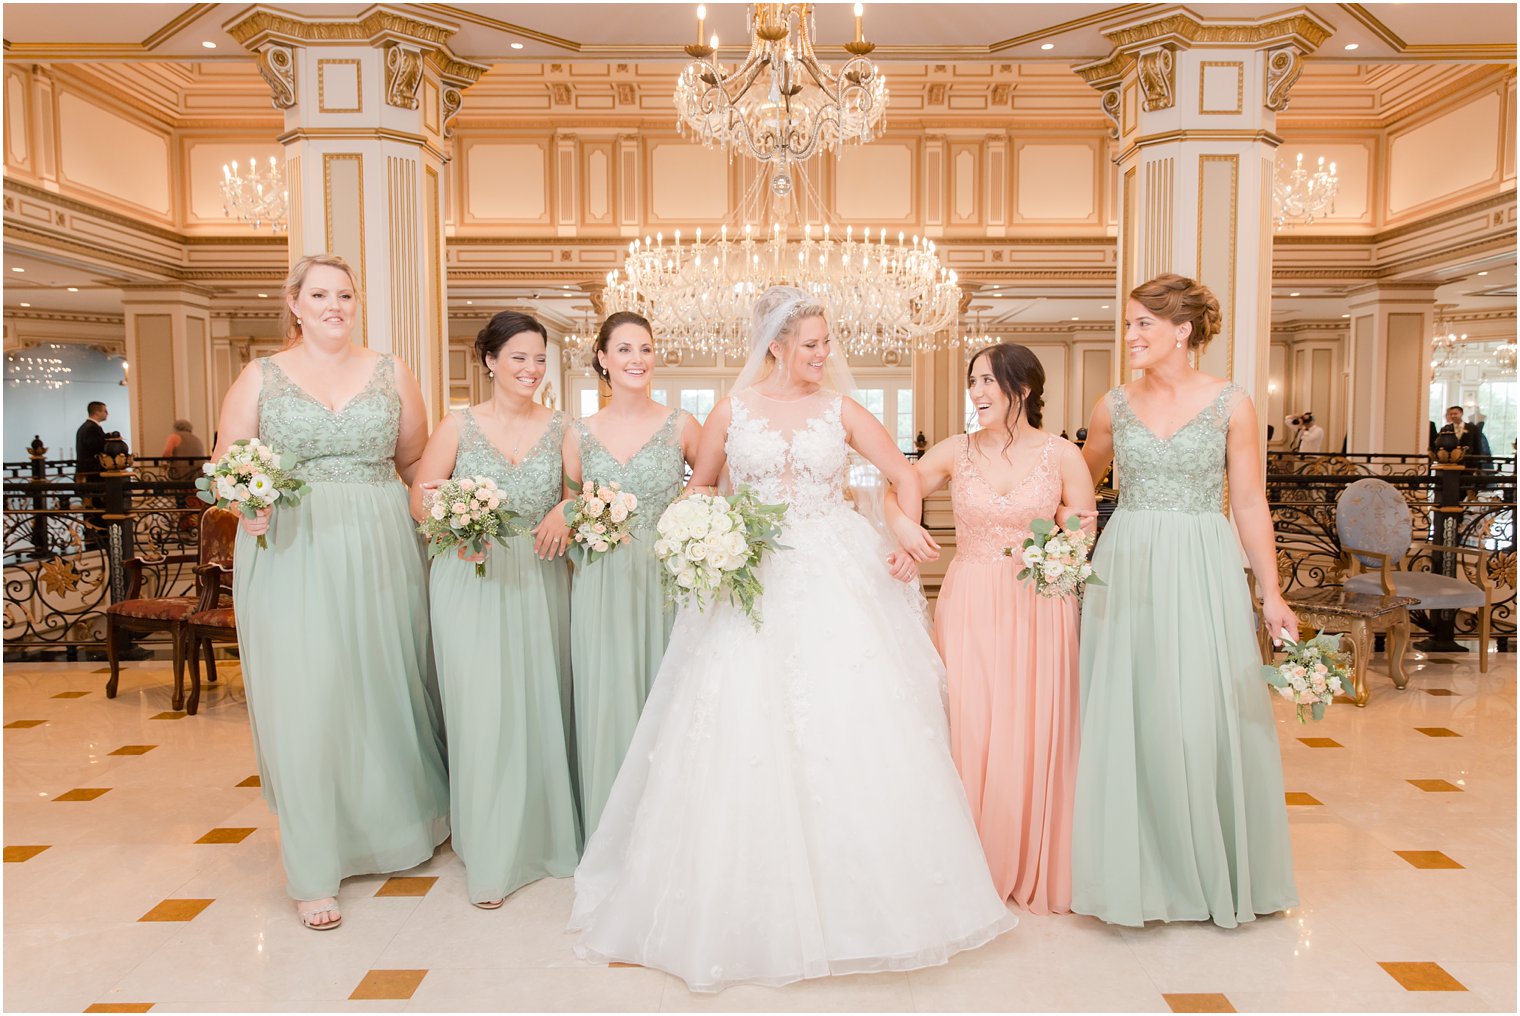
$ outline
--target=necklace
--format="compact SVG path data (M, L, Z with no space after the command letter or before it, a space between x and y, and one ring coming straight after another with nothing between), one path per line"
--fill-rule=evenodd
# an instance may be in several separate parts
M530 409L527 413L523 414L517 424L507 431L508 440L511 445L510 460L515 463L519 458L521 442L525 434L527 425L532 422L533 415ZM506 429L507 423L494 400L490 403L490 411L492 419Z

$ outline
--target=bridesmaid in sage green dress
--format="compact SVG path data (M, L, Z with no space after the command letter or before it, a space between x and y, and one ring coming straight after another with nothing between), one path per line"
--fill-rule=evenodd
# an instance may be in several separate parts
M638 497L632 543L617 548L572 575L571 635L577 756L585 840L594 832L664 654L675 615L662 590L659 563L653 553L655 523L683 488L687 464L695 457L701 426L689 413L657 404L647 393L656 353L649 324L641 315L619 311L603 321L594 346L594 369L611 390L610 402L593 417L577 421L565 444L565 473L575 481L619 482Z
M437 705L433 698L423 551L407 509L407 487L426 440L426 413L418 384L400 361L349 342L359 302L350 268L334 255L313 255L298 260L285 284L285 332L294 345L248 366L227 392L219 422L218 458L236 440L256 437L274 447L312 489L300 503L244 520L235 551L234 590L242 672L264 796L279 820L282 859L301 922L314 930L330 930L342 920L336 896L343 877L403 870L425 861L448 835L448 794Z
M571 876L580 855L566 720L570 679L568 568L559 556L538 557L533 534L526 533L494 541L485 556L486 576L477 576L473 560L447 553L432 560L430 588L433 642L447 730L453 850L465 864L470 902L484 909L496 909L517 887L546 876ZM475 349L493 380L489 401L448 415L437 427L419 464L412 496L412 515L420 520L428 510L426 495L447 477L490 476L523 527L535 527L561 503L564 416L532 401L546 372L547 334L542 324L528 315L507 311L496 314L476 338Z
M1150 920L1208 920L1227 928L1297 905L1275 718L1253 630L1253 610L1241 562L1242 546L1262 590L1263 620L1272 634L1297 636L1297 620L1281 598L1259 449L1262 436L1254 408L1237 385L1201 374L1189 364L1189 350L1200 349L1220 328L1219 303L1205 287L1181 276L1163 275L1133 290L1126 307L1128 364L1144 377L1109 392L1094 410L1083 452L1095 480L1117 459L1119 504L1096 546L1093 565L1105 583L1085 590L1080 644L1081 728L1073 830L1072 911L1136 927ZM1226 480L1239 538L1223 511Z

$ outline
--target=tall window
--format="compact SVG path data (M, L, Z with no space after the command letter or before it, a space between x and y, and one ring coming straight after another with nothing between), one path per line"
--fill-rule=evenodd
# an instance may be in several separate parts
M1492 455L1505 456L1513 454L1517 431L1517 382L1511 379L1501 380L1486 380L1479 385L1477 407L1484 417L1483 432L1488 441Z

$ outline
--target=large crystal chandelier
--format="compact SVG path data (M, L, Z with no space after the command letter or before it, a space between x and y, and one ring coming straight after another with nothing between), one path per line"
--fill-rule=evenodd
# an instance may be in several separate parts
M1281 162L1277 164L1273 188L1274 200L1274 224L1277 231L1299 224L1308 225L1328 212L1333 212L1338 183L1335 162L1330 162L1327 167L1325 157L1319 157L1315 171L1306 170L1303 165L1304 155L1299 152L1292 170L1285 170Z
M855 39L843 47L851 56L838 71L818 61L814 51L813 3L756 3L750 7L751 48L742 64L727 71L717 59L717 36L705 37L705 7L698 7L698 42L684 48L693 59L678 78L674 95L678 130L704 142L781 167L772 177L772 186L781 194L792 182L786 167L822 151L836 151L845 143L867 143L882 133L888 97L884 77L867 57L875 46L862 37L862 5L855 4Z
M11 387L31 387L56 391L69 383L72 369L57 357L34 351L26 350L6 354L6 380ZM48 344L51 349L62 348L56 344Z
M283 166L277 164L276 156L270 156L266 167L261 167L256 159L250 157L246 170L241 170L237 159L223 166L224 177L221 183L225 210L228 217L252 224L256 229L268 224L276 233L286 230L288 193L285 183Z
M1469 338L1465 332L1460 335L1450 331L1445 320L1445 312L1456 305L1446 304L1437 304L1434 334L1431 341L1433 357L1431 363L1432 368L1448 366L1458 346Z

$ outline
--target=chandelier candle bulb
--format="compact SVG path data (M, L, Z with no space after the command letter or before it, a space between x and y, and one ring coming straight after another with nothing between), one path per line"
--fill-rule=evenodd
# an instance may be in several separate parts
M697 45L701 45L706 35L705 28L706 9L704 5L698 5L697 10L698 21L697 36Z
M863 4L856 3L853 10L855 23L855 28L854 41L858 43L863 41Z

